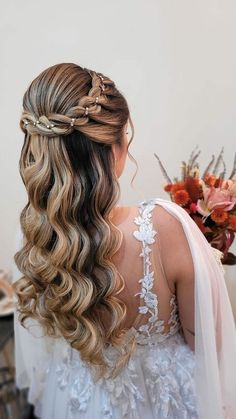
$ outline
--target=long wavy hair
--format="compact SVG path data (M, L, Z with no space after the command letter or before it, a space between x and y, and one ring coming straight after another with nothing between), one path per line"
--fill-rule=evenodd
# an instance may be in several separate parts
M122 147L125 123L130 122L133 131L128 147L133 139L134 132L127 102L112 80L102 74L79 66L73 63L62 63L50 67L38 75L29 86L23 97L23 110L20 121L20 126L25 135L19 163L19 170L28 195L28 201L20 216L20 223L24 239L23 246L14 256L15 263L23 276L14 283L20 322L25 327L26 318L34 318L40 323L46 335L56 337L63 336L71 346L80 352L81 358L97 370L97 378L101 377L109 369L104 354L104 349L110 345L116 347L120 354L120 360L110 373L114 378L128 361L135 347L134 339L129 345L123 340L126 330L122 325L126 315L126 305L117 297L124 287L124 281L111 260L120 247L122 240L122 232L111 222L111 215L120 195L119 183L115 174L115 163L111 145L115 143ZM103 319L110 325L105 327ZM128 156L135 161L129 151Z

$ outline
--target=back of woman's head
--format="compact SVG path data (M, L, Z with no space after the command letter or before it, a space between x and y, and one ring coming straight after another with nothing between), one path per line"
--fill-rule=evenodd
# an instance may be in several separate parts
M15 255L15 262L23 275L15 284L15 290L18 297L18 308L22 325L29 316L39 321L46 334L53 336L63 336L74 348L79 350L82 358L94 365L100 365L101 375L106 365L102 352L109 343L119 348L125 330L121 327L126 313L125 305L116 297L125 285L123 279L118 273L111 259L120 246L122 238L121 233L111 221L111 213L119 198L120 189L115 170L115 160L112 151L112 143L122 148L124 139L124 129L128 120L132 123L130 117L127 102L112 80L101 74L72 63L53 65L41 73L29 86L23 97L23 109L20 125L25 135L20 160L20 171L28 196L28 202L20 216L21 227L24 237L23 247ZM102 318L106 318L109 327L105 327ZM126 362L131 353L131 349L126 354Z

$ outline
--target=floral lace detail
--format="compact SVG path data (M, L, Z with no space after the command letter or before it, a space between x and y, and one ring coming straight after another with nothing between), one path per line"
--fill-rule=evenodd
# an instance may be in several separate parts
M144 398L136 384L139 377L136 369L135 362L131 359L124 371L114 379L108 378L109 372L106 374L95 383L93 379L92 371L88 364L82 361L78 352L70 347L66 341L62 353L62 358L60 362L56 364L57 383L60 390L64 390L69 387L68 399L69 413L68 419L72 419L77 418L78 412L86 412L97 385L102 395L102 399L100 408L103 419L113 419L113 409L117 408L121 409L122 417L128 418L130 411L135 412L138 402L145 402ZM108 347L106 351L106 357L109 364L114 365L118 354L114 347Z
M118 376L113 379L110 378L106 375L99 380L106 390L110 401L109 419L113 419L112 408L117 407L121 410L122 417L130 417L130 412L135 412L137 408L137 404L140 402L143 403L146 401L141 392L138 383L139 377L135 362L131 357L127 366ZM115 366L117 353L114 347L109 347L106 352L106 356L109 361L110 365Z
M91 368L81 360L79 352L71 348L65 340L62 347L58 348L62 358L56 361L56 371L58 388L63 391L68 390L67 402L69 407L67 419L90 418L94 418L94 411L99 419L112 419L116 417L127 419L144 417L141 412L149 411L151 405L152 414L163 419L197 419L195 392L193 375L194 376L195 361L194 354L185 342L181 334L177 333L155 347L143 346L138 346L136 353L131 358L125 369L113 380L106 375L94 383ZM112 366L116 362L117 350L111 346L106 349L107 360ZM50 368L53 374L55 364L51 363Z
M173 294L170 300L170 304L172 308L170 317L168 321L170 325L170 329L168 333L162 333L165 327L164 324L164 320L158 320L158 299L156 294L151 291L153 286L154 276L154 271L150 271L151 264L150 257L151 249L149 245L155 242L154 238L157 233L153 228L153 224L151 219L153 210L155 206L155 201L151 200L152 201L144 201L139 204L139 216L134 218L134 223L139 226L139 230L134 231L133 234L136 239L142 242L142 251L139 256L143 257L143 266L144 276L139 281L141 284L141 291L135 294L136 297L138 294L143 301L143 303L139 308L139 313L144 314L151 313L146 324L142 325L136 330L135 328L131 328L136 335L136 340L140 343L152 343L153 339L145 339L151 337L153 333L159 334L159 339L155 336L153 341L159 342L165 339L169 336L177 332L177 331L181 326L178 314L178 310L176 302L176 296Z
M144 360L144 367L146 379L145 382L153 408L154 416L158 418L179 419L197 419L198 415L196 409L196 396L193 377L195 364L194 354L187 345L180 345L184 338L178 333L170 338L169 342L165 341L162 345L150 350Z
M72 356L73 350L66 342L65 347L62 356L61 362L57 364L56 369L58 387L62 390L65 390L68 386L70 387L69 394L68 402L70 414L69 419L72 419L74 414L79 411L80 412L85 412L87 408L92 394L93 386L93 381L88 369L87 365L80 360L79 363L79 372L78 369L78 361L73 360ZM71 381L71 374L75 376Z

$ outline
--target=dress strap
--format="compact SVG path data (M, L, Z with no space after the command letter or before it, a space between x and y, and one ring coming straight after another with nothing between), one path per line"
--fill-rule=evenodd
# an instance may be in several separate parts
M150 331L158 319L158 304L157 295L152 292L154 277L154 271L151 270L150 254L152 250L150 246L152 244L155 242L154 236L158 233L153 229L152 216L152 211L156 204L152 201L142 201L138 206L139 211L139 215L134 218L134 223L139 226L139 230L133 232L134 237L142 243L142 251L139 256L143 257L143 277L139 281L141 284L141 291L135 294L135 296L140 295L141 304L139 307L139 313L144 314L151 313L146 324L140 326L138 330L141 332L146 332L148 336Z

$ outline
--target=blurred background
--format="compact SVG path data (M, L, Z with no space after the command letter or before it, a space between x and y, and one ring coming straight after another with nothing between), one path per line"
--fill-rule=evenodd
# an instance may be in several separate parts
M120 180L122 194L119 205L134 205L147 198L158 197L169 199L169 195L162 189L166 182L154 154L159 156L171 178L180 175L181 160L188 160L191 151L198 145L201 152L198 161L203 172L213 154L217 155L224 145L224 157L228 175L232 169L236 142L236 57L235 52L236 22L236 4L234 0L123 0L104 0L87 2L79 0L54 0L37 2L33 0L9 0L1 5L0 28L1 33L0 50L1 63L0 72L1 139L0 144L0 189L1 193L0 216L1 247L0 258L0 268L6 279L12 275L15 237L19 219L19 214L26 202L26 196L18 169L19 156L23 141L23 134L20 130L19 125L23 95L29 84L41 71L54 64L62 62L72 62L103 73L113 79L128 101L135 130L135 135L130 150L138 163L139 169L132 188L130 182L135 171L135 165L128 160L125 171ZM4 337L1 343L1 362L3 367L14 364L10 314L7 326L0 325L0 336ZM232 304L235 297L236 270L234 265L228 271L228 287ZM4 336L3 330L8 330L9 337ZM236 249L234 242L232 252Z

